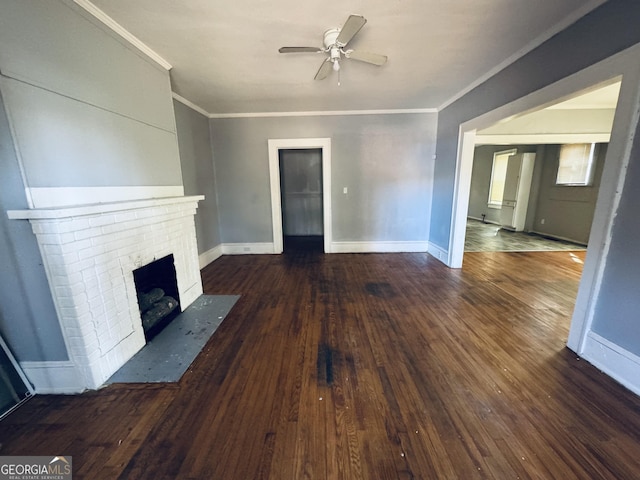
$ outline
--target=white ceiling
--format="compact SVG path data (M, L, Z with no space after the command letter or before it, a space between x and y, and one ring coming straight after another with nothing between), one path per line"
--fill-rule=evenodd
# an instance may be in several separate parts
M500 144L505 145L607 142L609 141L620 89L621 81L602 87L595 87L582 92L576 92L571 98L563 100L552 105L506 119L476 133L476 144Z
M594 109L615 109L617 104L618 99L621 86L621 82L617 82L604 87L589 91L585 93L548 107L549 110Z
M601 0L334 0L236 0L232 1L210 0L91 0L95 5L173 66L171 73L174 92L213 114L313 111L335 111L438 108L492 72L519 56L605 1ZM323 59L322 54L278 54L280 46L322 46L323 31L341 25L352 12L364 15L368 22L350 44L349 48L389 55L387 65L378 67L352 60L342 62L340 87L335 74L320 82L313 79Z

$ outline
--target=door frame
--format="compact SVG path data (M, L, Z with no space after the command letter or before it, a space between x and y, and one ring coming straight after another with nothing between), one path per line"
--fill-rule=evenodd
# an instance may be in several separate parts
M283 252L283 235L279 155L279 150L298 149L322 149L322 185L323 207L323 225L324 253L331 253L332 235L331 190L331 138L299 138L297 139L268 139L270 186L271 195L273 244L274 253L279 254Z

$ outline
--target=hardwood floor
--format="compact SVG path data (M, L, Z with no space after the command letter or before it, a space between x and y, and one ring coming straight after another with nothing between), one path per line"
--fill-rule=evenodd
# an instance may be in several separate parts
M224 256L202 271L207 294L242 294L239 301L178 384L114 386L77 396L37 396L0 423L0 455L73 455L74 478L171 479L498 479L533 478L628 479L640 477L640 399L564 347L584 252L468 253L462 270L449 270L427 254L393 254L325 255L300 251L285 256Z

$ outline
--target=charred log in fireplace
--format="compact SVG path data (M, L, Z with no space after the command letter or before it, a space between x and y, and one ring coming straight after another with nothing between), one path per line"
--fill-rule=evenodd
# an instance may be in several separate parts
M144 330L148 331L156 325L164 318L171 314L177 308L178 304L177 300L172 297L165 294L164 290L157 287L148 292L142 292L138 295L141 317Z
M134 280L136 287L139 308L143 327L148 342L181 312L180 307L178 291L173 255L168 255L134 271Z

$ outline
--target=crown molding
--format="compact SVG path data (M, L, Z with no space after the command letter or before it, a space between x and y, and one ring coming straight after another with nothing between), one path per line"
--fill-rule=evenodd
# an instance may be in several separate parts
M152 60L168 71L173 67L166 60L136 37L103 11L88 0L72 0L76 4L94 17L107 27L125 40Z
M337 111L312 111L290 112L266 112L244 113L209 114L209 118L215 119L236 118L254 118L277 117L295 117L318 116L338 116L361 115L381 115L404 114L413 114L438 113L438 109L434 108L424 108L420 109L403 109L359 110Z
M206 117L211 118L211 114L205 110L189 100L185 98L174 92L172 92L172 97L177 101L192 109Z

